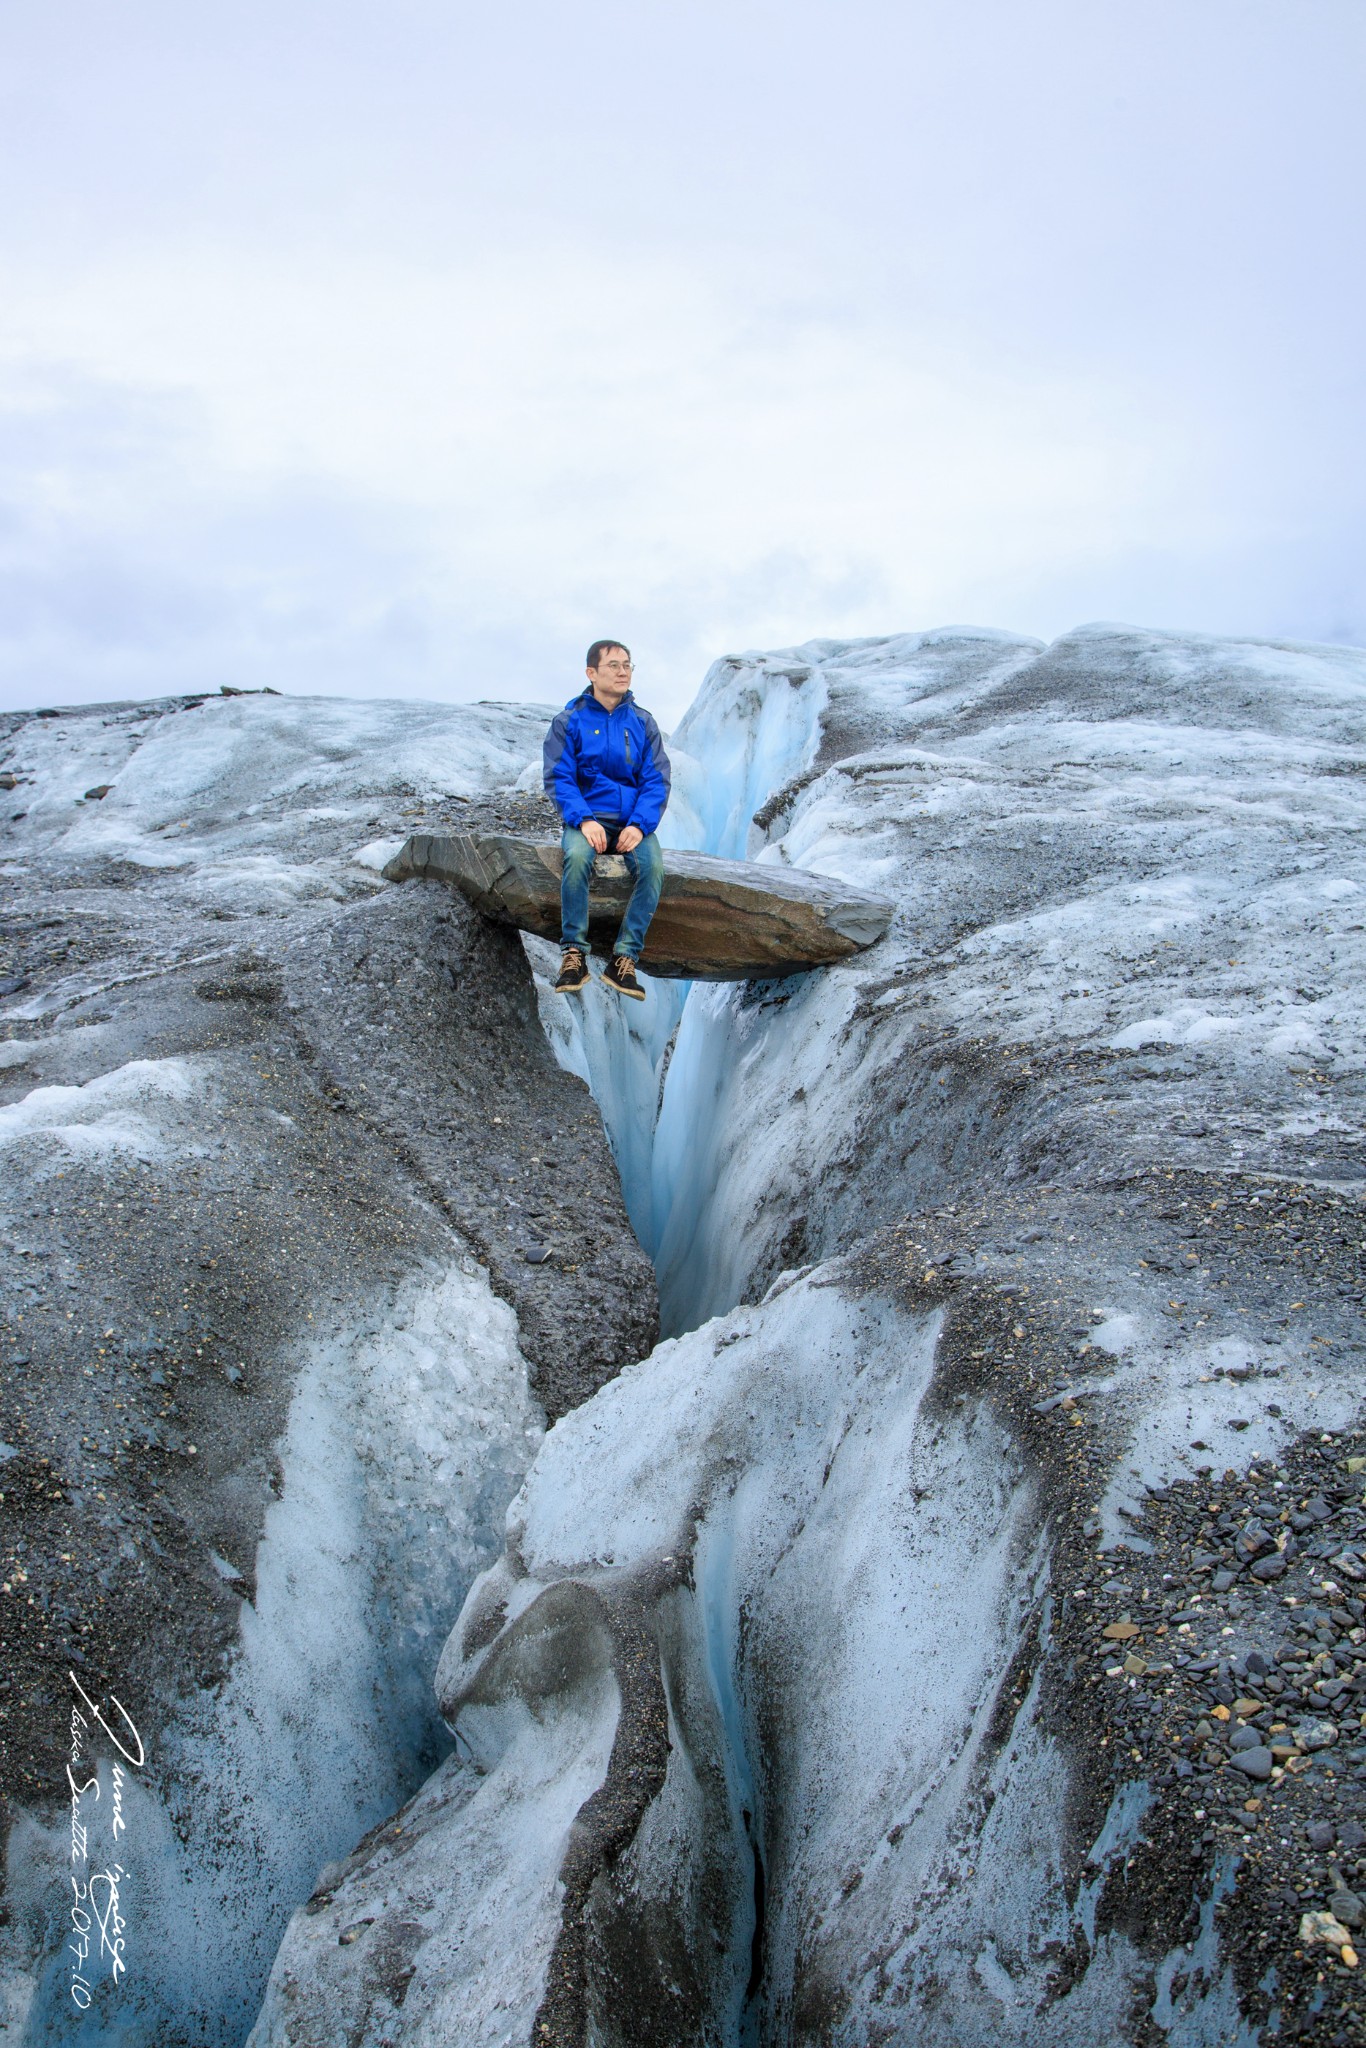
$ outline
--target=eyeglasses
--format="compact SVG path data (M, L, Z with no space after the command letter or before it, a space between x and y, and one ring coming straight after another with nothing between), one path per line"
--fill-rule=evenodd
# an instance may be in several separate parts
M607 661L600 664L600 670L604 670L629 674L633 672L633 663L629 661Z

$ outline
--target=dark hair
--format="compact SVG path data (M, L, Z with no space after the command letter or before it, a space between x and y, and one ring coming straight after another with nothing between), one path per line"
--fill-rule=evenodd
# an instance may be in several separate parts
M596 671L599 667L602 655L610 649L619 648L630 658L630 650L623 642L613 639L600 639L594 641L587 652L586 665L590 670Z

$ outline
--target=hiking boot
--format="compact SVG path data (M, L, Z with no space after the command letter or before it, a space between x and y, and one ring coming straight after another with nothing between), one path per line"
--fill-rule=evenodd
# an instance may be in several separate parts
M575 946L564 947L560 971L555 984L555 992L565 994L577 993L584 988L590 978L584 952Z
M644 1001L645 992L637 980L634 961L627 955L618 953L614 955L609 967L605 970L602 979L619 994Z

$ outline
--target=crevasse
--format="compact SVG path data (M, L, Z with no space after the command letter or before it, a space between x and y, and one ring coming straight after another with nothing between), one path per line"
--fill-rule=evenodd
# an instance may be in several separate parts
M647 1003L631 1007L592 986L572 1005L550 994L552 949L534 940L527 945L537 972L543 1022L559 1061L588 1085L603 1117L635 1233L657 1266L663 1334L676 1335L733 1305L745 1288L740 1270L718 1272L699 1247L698 1234L715 1189L717 1149L712 1128L719 1106L725 1018L742 992L734 985L647 981ZM798 662L776 669L724 660L714 664L669 745L675 773L673 797L659 834L665 845L743 859L752 842L754 814L766 800L813 766L827 690L820 670Z
M740 1299L746 1278L738 1263L720 1273L699 1237L714 1190L719 1152L712 1127L723 1100L719 1062L729 1041L724 1019L742 991L735 986L647 980L645 1004L627 1006L592 983L577 1003L553 995L554 948L528 939L545 1029L559 1060L587 1084L603 1117L635 1233L656 1264L664 1336L678 1335ZM694 848L726 858L744 858L753 841L753 815L767 799L813 766L827 690L819 673L798 664L777 678L725 661L715 664L672 740L675 794L660 831L666 846ZM749 1947L749 1967L736 1972L736 2003L725 2019L725 2039L737 2048L758 2038L766 1868L762 1798L753 1766L750 1714L739 1688L732 1526L727 1522L709 1530L698 1560L698 1591L706 1649L706 1675L719 1721L733 1839L746 1845L753 1872L753 1903L736 1939Z

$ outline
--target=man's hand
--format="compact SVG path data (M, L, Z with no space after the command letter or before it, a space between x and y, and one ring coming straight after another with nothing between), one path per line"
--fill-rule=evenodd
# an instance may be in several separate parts
M584 821L579 829L596 854L605 854L607 847L607 834L602 825L596 820L591 818Z
M619 834L617 841L617 852L621 854L629 853L641 844L644 836L634 825L626 825Z

